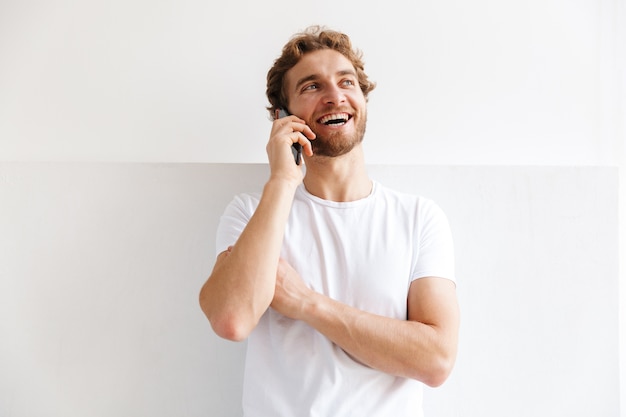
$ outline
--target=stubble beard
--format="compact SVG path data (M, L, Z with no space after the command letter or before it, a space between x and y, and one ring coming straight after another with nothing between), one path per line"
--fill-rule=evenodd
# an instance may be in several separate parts
M322 135L315 132L316 136L316 139L311 141L314 156L335 157L341 156L347 154L363 141L366 129L367 117L365 113L362 118L359 118L355 131L351 134L346 134L340 131L332 133L329 135Z

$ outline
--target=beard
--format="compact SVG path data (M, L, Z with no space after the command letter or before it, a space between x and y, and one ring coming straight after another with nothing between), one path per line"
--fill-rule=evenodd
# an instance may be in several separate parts
M315 156L336 157L341 156L350 152L356 146L362 142L365 134L367 118L365 113L362 118L359 118L354 133L348 134L339 131L326 135L319 134L314 131L316 135L316 139L310 142Z

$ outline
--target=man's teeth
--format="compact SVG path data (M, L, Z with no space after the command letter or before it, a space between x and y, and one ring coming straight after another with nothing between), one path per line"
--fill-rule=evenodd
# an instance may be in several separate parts
M328 125L333 124L344 124L349 119L349 115L346 113L340 113L338 114L332 114L325 116L320 119L320 123Z

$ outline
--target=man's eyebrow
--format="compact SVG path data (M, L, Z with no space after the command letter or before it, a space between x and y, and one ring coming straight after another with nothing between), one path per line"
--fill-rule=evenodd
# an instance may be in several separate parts
M310 81L314 81L320 77L318 74L313 74L306 76L298 80L295 86L296 91L302 85ZM341 70L336 73L336 75L341 76L350 75L357 76L356 71L352 69L344 69L346 70Z
M306 76L298 80L295 86L295 90L297 90L304 84L310 81L313 81L317 79L319 75L313 74L310 75Z

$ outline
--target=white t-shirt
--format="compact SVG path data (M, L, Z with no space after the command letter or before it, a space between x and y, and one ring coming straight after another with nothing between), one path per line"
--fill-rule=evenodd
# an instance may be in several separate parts
M366 198L351 202L335 202L323 200L308 193L303 185L297 189L286 228L281 256L294 267L312 289L351 306L379 315L406 320L408 290L412 281L422 277L435 276L454 280L454 259L452 238L446 216L434 202L425 198L396 192L374 182L372 193ZM324 336L303 322L290 319L269 308L249 337L245 369L243 403L244 417L343 417L352 416L385 417L422 416L422 384L417 381L390 375L361 364ZM244 194L236 197L226 209L218 228L216 249L218 253L234 244L258 205L260 194Z

